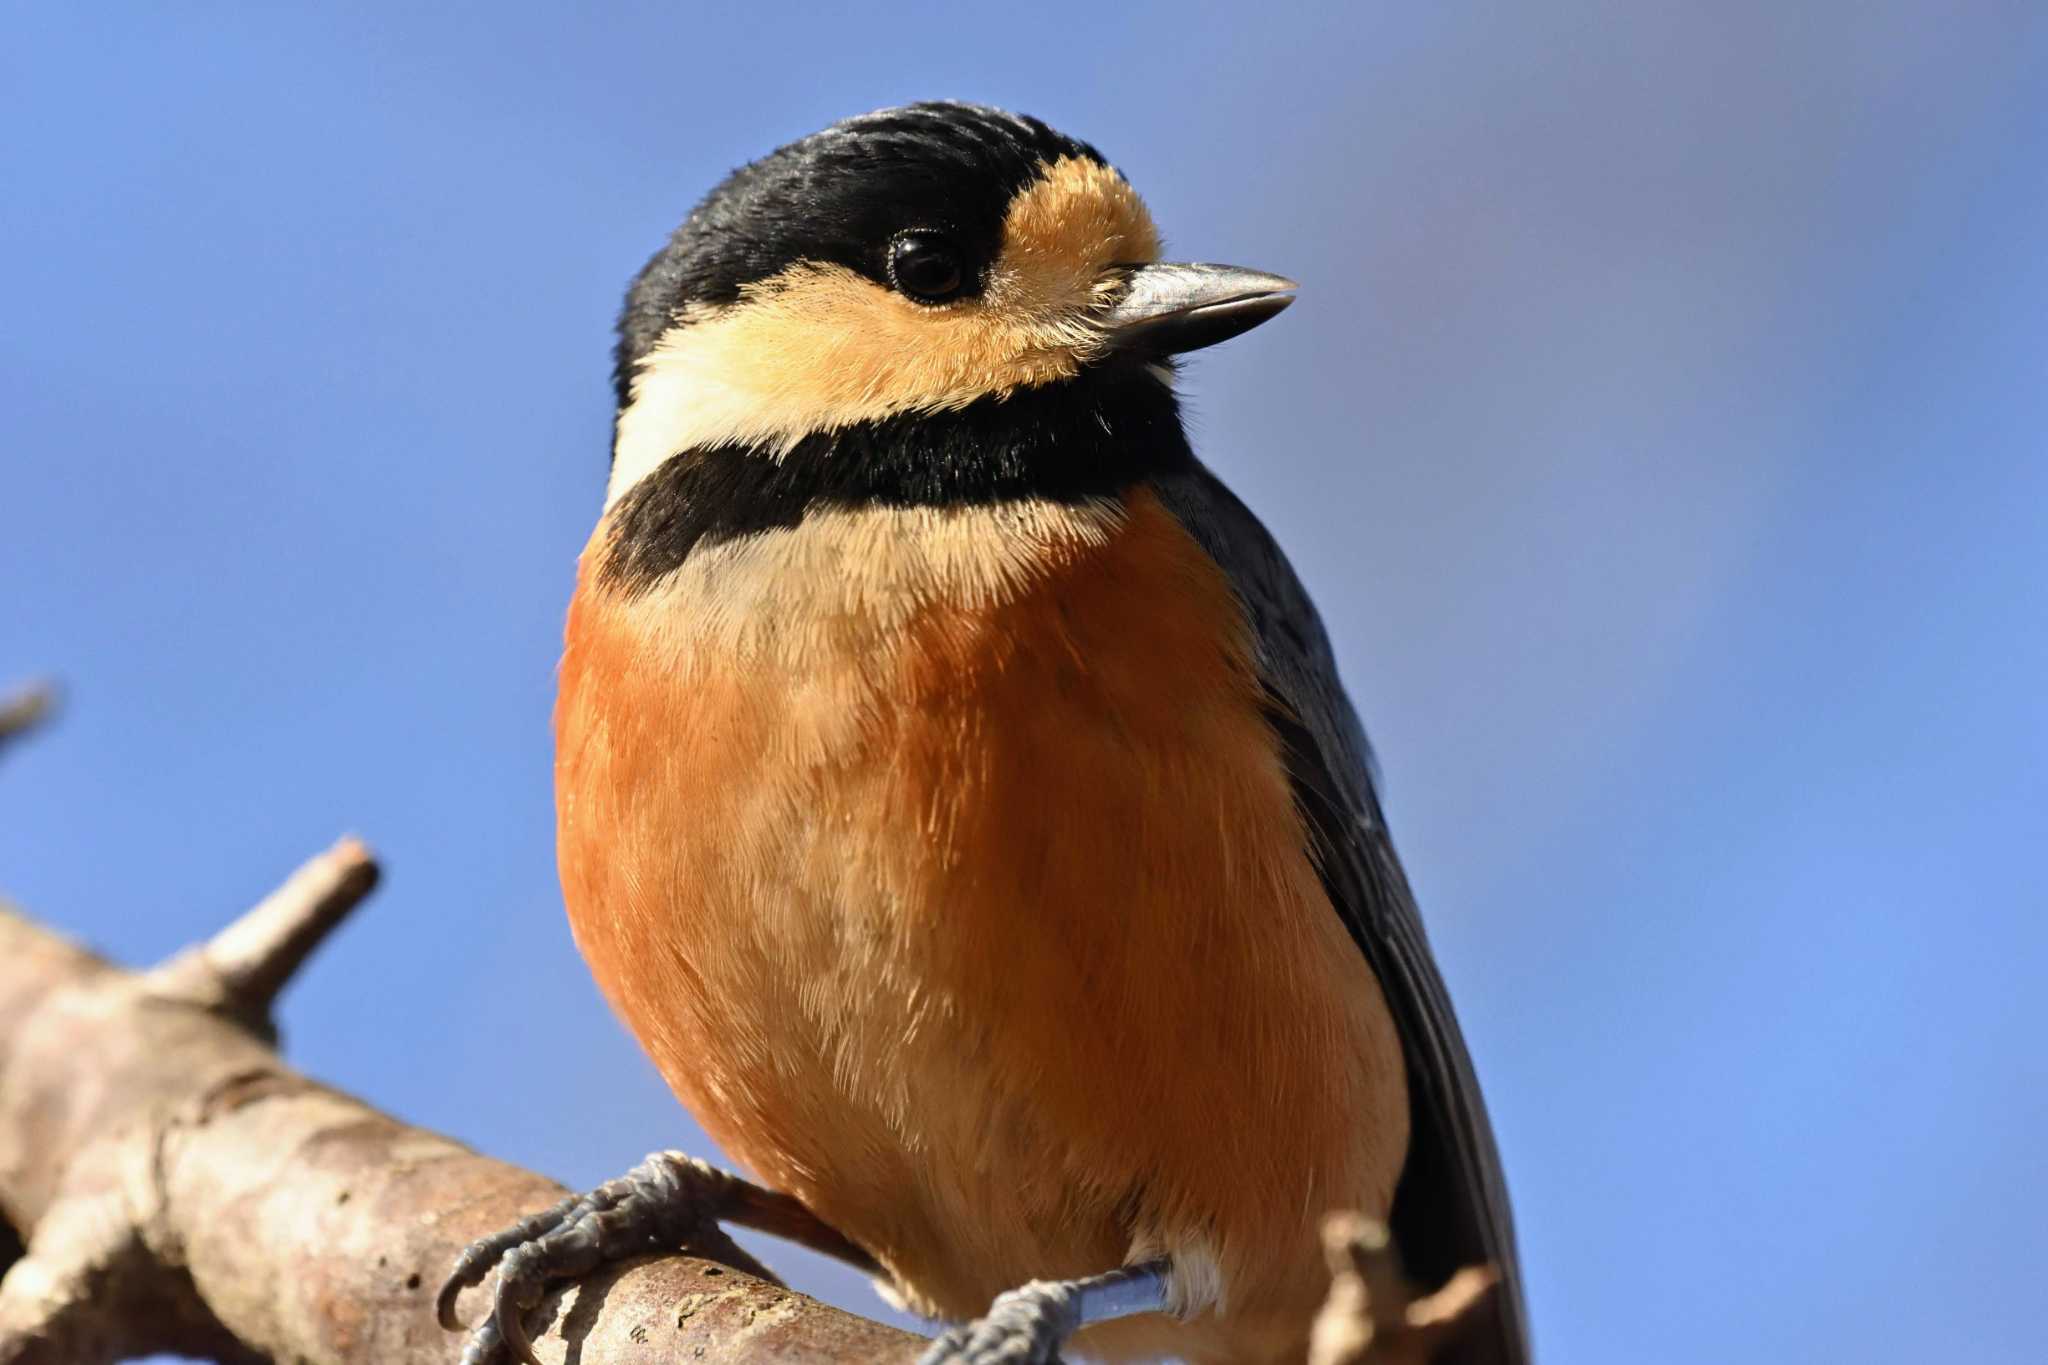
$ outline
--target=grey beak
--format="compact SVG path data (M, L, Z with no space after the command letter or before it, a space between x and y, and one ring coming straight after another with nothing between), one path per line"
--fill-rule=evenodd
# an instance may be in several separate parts
M1251 269L1204 263L1155 263L1136 267L1129 272L1126 292L1101 319L1113 350L1162 357L1196 350L1229 339L1275 316L1294 300L1295 281Z

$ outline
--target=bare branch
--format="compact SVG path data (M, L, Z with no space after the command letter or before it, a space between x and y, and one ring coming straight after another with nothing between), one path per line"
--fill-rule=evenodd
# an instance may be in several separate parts
M360 841L350 836L301 866L282 886L206 942L165 962L147 977L151 988L167 996L225 1010L266 1031L275 999L312 952L376 886L380 873L374 858Z
M1312 1330L1309 1365L1422 1365L1470 1322L1499 1279L1492 1267L1466 1267L1433 1294L1413 1299L1384 1225L1351 1212L1331 1214L1324 1222L1325 1249L1332 1273L1332 1288Z
M26 1255L0 1281L0 1365L103 1365L160 1348L205 1357L231 1365L257 1365L258 1358L193 1301L186 1277L161 1273L153 1259L131 1204L137 1188L136 1150L116 1144L102 1144L85 1153L67 1177L67 1196L40 1221Z
M116 1208L96 1210L74 1202L64 1217L47 1219L36 1246L0 1281L0 1365L108 1365L130 1353L131 1343L123 1339L122 1324L95 1307L114 1295L117 1283L128 1278L141 1246L131 1222Z
M0 749L5 749L9 744L48 721L57 709L59 695L54 683L38 682L20 689L0 699Z

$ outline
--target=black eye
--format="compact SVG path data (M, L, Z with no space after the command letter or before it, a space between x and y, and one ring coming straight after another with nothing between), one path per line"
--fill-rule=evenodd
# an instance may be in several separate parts
M966 283L966 273L961 255L949 238L936 232L911 232L897 237L892 245L889 267L891 281L900 292L921 302L932 303L941 302L959 293Z

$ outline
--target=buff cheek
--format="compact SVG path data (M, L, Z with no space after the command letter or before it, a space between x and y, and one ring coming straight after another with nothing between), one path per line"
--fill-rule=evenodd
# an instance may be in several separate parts
M915 411L942 411L1073 377L1099 356L1100 337L1091 320L1117 279L1110 267L1157 259L1158 237L1141 199L1113 170L1072 156L1053 163L1013 201L1004 222L1001 250L981 296L936 306L921 304L843 266L801 263L744 290L738 303L718 309L687 309L643 360L618 420L607 506L678 451L734 445L784 453L805 435Z

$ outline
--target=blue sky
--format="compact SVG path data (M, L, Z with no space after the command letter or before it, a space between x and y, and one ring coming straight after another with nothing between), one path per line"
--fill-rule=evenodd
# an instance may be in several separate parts
M553 881L547 707L573 557L598 509L606 461L608 327L625 280L699 194L730 166L845 114L921 96L971 97L1031 111L1099 144L1145 192L1176 254L1278 269L1305 287L1283 320L1198 359L1186 380L1196 445L1282 536L1322 606L1385 771L1388 806L1486 1080L1519 1211L1538 1345L1550 1361L2039 1359L2038 1268L2048 1261L2045 848L2048 757L2048 19L2036 4L1187 7L230 6L16 5L0 22L0 677L60 676L70 710L0 773L0 887L47 919L135 961L203 936L344 829L382 851L389 882L290 994L283 1017L295 1062L404 1116L583 1185L666 1145L711 1151L598 1000L570 944ZM858 1281L774 1247L796 1284L874 1313Z

